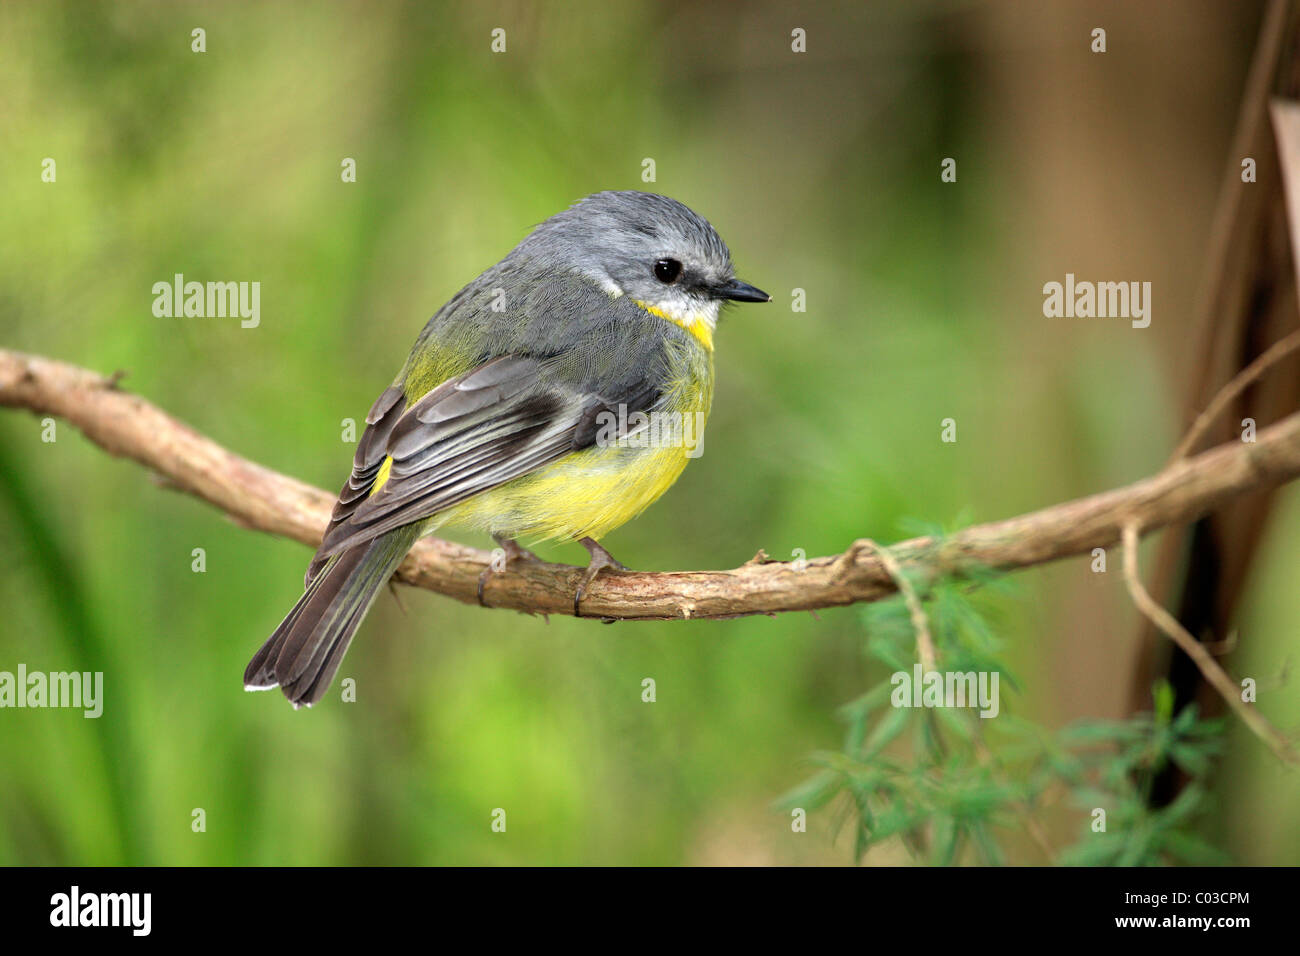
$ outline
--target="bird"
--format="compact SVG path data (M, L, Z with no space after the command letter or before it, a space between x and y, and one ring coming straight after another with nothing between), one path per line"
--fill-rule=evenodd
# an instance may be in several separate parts
M489 533L505 552L505 568L533 557L518 541L578 540L591 557L573 598L576 616L590 582L605 568L626 570L598 541L640 513L673 485L695 452L682 439L685 428L650 428L658 420L704 424L713 401L714 335L722 306L735 302L771 302L770 295L736 277L729 249L708 220L674 198L647 192L611 189L590 195L540 223L503 258L455 294L424 326L398 376L375 400L319 548L307 568L301 597L248 663L243 679L246 690L279 689L295 708L314 705L325 695L361 621L408 551L420 537L449 524Z

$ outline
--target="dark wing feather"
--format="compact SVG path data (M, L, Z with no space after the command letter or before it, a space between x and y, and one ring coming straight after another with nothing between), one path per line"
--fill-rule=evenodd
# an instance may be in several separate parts
M371 423L358 449L353 473L344 489L309 576L332 555L347 550L396 528L420 521L476 495L595 443L597 414L627 403L630 411L647 409L658 397L658 389L643 381L629 382L608 398L552 379L545 359L513 355L496 358L463 375L444 382L408 408L382 396L368 418ZM387 455L393 459L388 478L378 493L368 493Z
M338 526L348 519L369 492L386 456L389 437L401 416L405 405L403 390L397 386L390 386L379 396L366 417L367 427L358 443L351 474L341 490L326 531L326 537ZM318 550L308 567L304 585L308 585L329 559Z

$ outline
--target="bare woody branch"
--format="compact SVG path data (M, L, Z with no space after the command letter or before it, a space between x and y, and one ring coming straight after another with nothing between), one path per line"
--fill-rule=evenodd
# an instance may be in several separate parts
M1144 533L1196 518L1243 492L1276 486L1300 476L1300 417L1300 413L1259 431L1256 442L1233 442L1170 464L1158 474L1133 484L1005 520L973 526L944 539L916 538L888 549L899 567L923 575L960 574L980 567L1006 570L1028 567L1119 543L1123 528L1131 522ZM0 404L66 419L109 453L132 459L162 476L167 484L209 502L243 526L318 545L335 496L239 457L102 375L51 359L0 350ZM895 592L894 576L869 541L863 539L841 554L794 563L768 562L762 553L740 567L725 571L605 572L592 583L582 608L584 615L615 619L723 618L824 608L880 599ZM543 614L570 614L581 568L538 562L519 562L504 573L490 575L485 594L489 606ZM423 539L398 569L398 580L475 604L479 577L491 560L487 552L441 540Z

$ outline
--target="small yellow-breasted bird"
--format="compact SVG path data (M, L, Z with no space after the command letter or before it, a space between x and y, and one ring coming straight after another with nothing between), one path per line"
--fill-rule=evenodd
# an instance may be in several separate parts
M305 592L247 666L243 680L250 691L279 687L294 706L315 704L326 692L356 629L381 589L417 538L449 522L488 531L512 559L527 555L514 541L575 538L588 549L592 559L574 598L575 614L589 581L604 567L621 567L597 542L603 535L639 514L677 480L692 452L683 441L639 441L627 429L643 428L657 414L671 421L704 421L713 392L713 334L722 303L771 301L769 295L735 278L728 248L706 220L673 198L632 191L606 191L590 196L539 225L505 257L456 294L424 326L400 374L374 404L326 533L306 573Z

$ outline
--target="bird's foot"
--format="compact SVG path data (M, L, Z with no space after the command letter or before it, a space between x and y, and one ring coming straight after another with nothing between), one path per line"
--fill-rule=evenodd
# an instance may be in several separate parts
M586 570L576 590L573 603L575 617L581 617L580 604L589 585L601 571L608 568L625 571L629 569L617 560L595 540L589 537L580 539L580 543L587 549L590 555L590 560Z
M478 579L477 592L478 603L484 607L488 607L485 600L485 585L492 574L505 572L514 564L521 561L539 561L536 555L518 545L515 540L498 534L492 534L493 538L504 552L504 561L498 562L495 555L492 563L482 571Z

